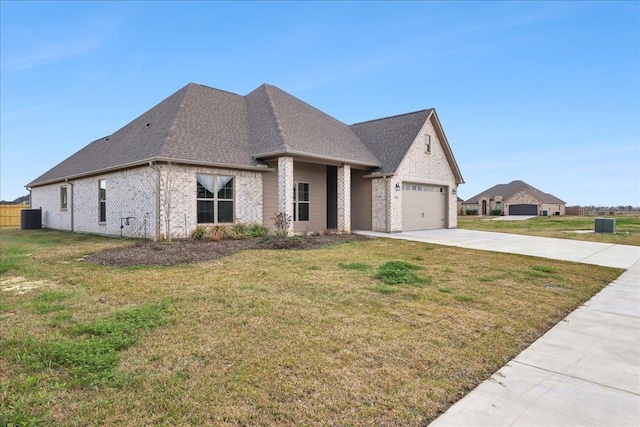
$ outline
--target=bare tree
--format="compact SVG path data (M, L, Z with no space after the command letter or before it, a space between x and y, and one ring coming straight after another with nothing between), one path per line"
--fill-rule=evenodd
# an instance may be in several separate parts
M176 177L175 167L171 162L167 162L165 173L161 175L161 202L164 215L165 229L166 237L168 241L172 241L171 230L171 212L173 205L175 195L179 192L180 188L179 181Z

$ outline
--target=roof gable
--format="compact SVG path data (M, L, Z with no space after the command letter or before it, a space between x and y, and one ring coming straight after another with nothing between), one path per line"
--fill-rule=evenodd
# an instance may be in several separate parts
M424 110L416 112L358 123L351 125L351 128L354 132L374 153L381 161L383 165L381 169L381 173L394 173L423 125L429 116L432 110Z
M291 95L273 86L264 84L246 96L249 113L254 157L265 157L289 153L327 159L332 159L372 166L380 166L380 161L347 125Z
M459 185L464 182L458 166L437 116L434 108L414 112L355 124L351 126L354 131L383 163L380 173L395 173L413 143L424 125L428 120L432 120L434 128L437 134L450 167Z

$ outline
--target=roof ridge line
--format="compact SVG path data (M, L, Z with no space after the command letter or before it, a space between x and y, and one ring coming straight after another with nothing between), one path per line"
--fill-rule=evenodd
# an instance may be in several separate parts
M167 130L167 134L162 143L159 153L162 157L164 154L165 148L167 144L167 140L173 138L176 132L176 128L178 117L182 114L183 108L185 104L187 95L191 89L192 85L198 85L194 83L190 83L184 87L184 93L181 100L176 113L172 120L171 124Z
M425 112L431 110L433 110L433 108L428 108L426 109L418 110L411 112L394 115L375 119L354 123L347 126L353 126L361 124L367 123L399 117L418 113Z
M264 83L260 86L263 86L269 103L270 108L273 114L276 124L276 130L281 140L283 145L287 151L291 149L284 136L282 127L280 122L279 117L276 111L275 105L270 94L268 90L268 86L270 86L280 90L282 90L274 86Z
M229 94L239 96L243 96L236 93L229 91L213 87L198 83L190 82L187 86L193 85L202 87L207 89L214 90L220 92L228 93Z

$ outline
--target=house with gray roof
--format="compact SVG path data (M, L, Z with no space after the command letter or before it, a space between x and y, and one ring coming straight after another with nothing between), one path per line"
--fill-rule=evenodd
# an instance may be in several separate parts
M548 193L546 193L520 180L516 180L506 184L498 184L476 195L462 203L464 213L468 210L475 211L480 215L488 215L492 212L500 211L500 215L531 215L540 216L565 215L566 202Z
M78 232L158 238L169 237L187 237L198 225L245 223L260 223L272 228L275 213L284 213L293 219L289 232L306 232L330 229L346 232L356 229L392 232L433 228L451 228L457 225L457 187L464 182L435 110L431 109L349 125L345 124L278 88L265 83L245 96L191 83L176 92L122 128L89 144L28 184L32 208L42 208L42 222L45 227Z

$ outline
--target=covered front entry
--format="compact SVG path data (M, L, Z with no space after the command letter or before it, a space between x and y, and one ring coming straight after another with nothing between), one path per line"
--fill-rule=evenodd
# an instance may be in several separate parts
M509 215L532 215L534 216L538 214L537 205L533 204L515 204L509 206Z
M444 228L447 226L446 221L447 214L446 205L446 194L445 187L421 184L403 183L402 204L402 231Z

